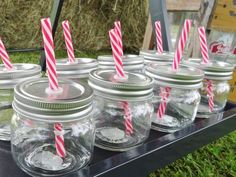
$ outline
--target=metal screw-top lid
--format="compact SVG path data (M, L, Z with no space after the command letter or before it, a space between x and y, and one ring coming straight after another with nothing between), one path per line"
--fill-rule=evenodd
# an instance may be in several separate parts
M127 54L127 55L122 56L122 60L124 69L125 71L129 71L131 72L137 70L142 70L144 66L144 58L141 56L131 54ZM97 61L98 59L98 67L102 69L115 69L115 65L114 60L112 55L100 55L102 56L98 56Z
M220 61L211 61L208 63L203 63L203 61L201 59L197 58L190 58L189 60L183 61L183 64L201 69L202 70L205 72L205 77L206 79L219 80L229 80L232 78L232 74L233 72L234 66L228 63Z
M4 65L1 64L0 67L0 89L10 89L15 87L15 85L27 79L33 78L37 78L41 77L41 68L39 65L33 64L25 64L21 63L23 64L13 64L13 69L11 70L7 70Z
M44 78L39 79L33 79L27 80L19 84L15 87L14 94L13 109L18 113L29 119L34 119L51 122L58 121L63 122L61 121L74 120L84 118L89 115L92 111L92 100L93 92L91 88L87 84L81 83L76 83L70 80L62 79L59 80L59 92L53 93L48 92L48 79Z
M174 71L172 69L172 64L168 63L152 63L147 66L147 67L145 71L145 74L155 79L159 85L172 87L184 89L192 89L199 88L202 86L202 82L204 75L204 73L200 70L196 68L184 66L182 65L179 66L178 70Z
M172 52L163 52L163 54L158 54L156 50L141 50L139 54L139 55L144 57L144 62L146 63L155 62L153 61L158 62L172 62L174 57L174 53Z
M56 60L57 76L63 78L88 78L89 76L89 72L95 69L97 69L97 62L95 59L87 58L76 58L74 63L70 63L69 64L68 59L60 59Z
M152 98L153 94L153 79L143 74L137 73L133 73L125 72L126 77L124 78L126 79L121 79L117 78L116 72L113 70L102 70L98 69L91 72L90 73L88 84L94 89L95 94L106 98L123 101L123 100L130 101L143 101Z

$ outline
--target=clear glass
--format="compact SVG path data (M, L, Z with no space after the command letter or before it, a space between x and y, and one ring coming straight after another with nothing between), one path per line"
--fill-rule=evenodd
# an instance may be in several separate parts
M13 114L12 104L13 98L13 93L14 93L13 89L0 89L0 140L10 141L10 121Z
M130 149L139 145L145 141L148 138L151 127L151 116L153 109L151 102L151 100L136 102L117 101L109 99L104 98L99 96L95 96L94 101L94 116L96 127L96 132L95 145L99 147L107 150L116 151L124 151ZM131 126L128 126L129 120L131 120ZM124 105L128 105L125 109Z
M64 138L65 156L66 157L62 157L57 154L55 143L54 123L48 122L38 121L30 119L27 119L15 113L12 118L11 127L12 133L11 138L11 148L13 157L19 167L27 173L33 176L59 176L67 174L79 169L83 167L88 164L91 158L93 150L94 144L95 131L95 126L92 117L84 119L79 119L76 121L72 121L62 122L63 130L62 134Z
M154 96L153 100L154 108L154 112L152 116L152 129L164 132L168 132L171 133L179 130L192 123L195 119L199 103L200 103L200 95L198 90L196 89L188 89L170 88L170 92L168 93L161 91L163 87L159 86L155 81L154 88ZM160 111L159 106L164 103L166 103L165 111ZM163 96L160 95L165 94L170 95L166 97L165 101L163 101ZM158 110L161 112L163 112L161 118L158 114Z
M225 81L211 80L213 89L213 93L214 97L213 98L214 106L212 111L210 110L209 105L209 98L207 92L207 82L205 79L203 82L203 86L200 90L201 97L201 101L198 110L198 117L205 118L211 117L210 116L211 114L216 113L217 113L223 110L226 104L228 96L230 90L230 86L228 82L229 81Z

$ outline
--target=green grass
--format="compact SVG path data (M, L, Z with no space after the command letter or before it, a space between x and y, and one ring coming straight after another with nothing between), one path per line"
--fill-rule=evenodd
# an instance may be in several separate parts
M182 158L160 170L151 173L148 177L207 177L236 177L236 131L225 136L210 144L199 149L183 158ZM160 158L156 160L161 160Z
M236 131L228 135L190 154L183 158L176 161L168 166L167 166L160 170L151 173L148 177L191 177L236 177ZM40 56L40 52L32 52L30 53L15 53L10 55L13 62L21 62L34 63L38 63ZM105 54L109 54L111 52L105 51L99 52L76 52L76 57L88 57L95 58L99 55ZM66 51L60 51L56 53L56 58L61 58L66 57ZM158 161L162 159L156 159Z

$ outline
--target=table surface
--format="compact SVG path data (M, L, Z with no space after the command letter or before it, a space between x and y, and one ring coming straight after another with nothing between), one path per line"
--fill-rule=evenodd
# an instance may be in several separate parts
M147 176L150 172L162 167L205 145L235 130L236 130L236 105L228 103L224 112L214 115L208 119L199 119L198 117L194 123L180 131L171 134L163 133L151 130L148 140L143 144L126 152L112 152L103 150L95 147L93 158L90 165L72 174L67 175L66 177L90 177L94 176L113 177L140 177ZM26 174L17 167L12 158L10 150L10 143L0 141L0 177L28 177L28 175Z

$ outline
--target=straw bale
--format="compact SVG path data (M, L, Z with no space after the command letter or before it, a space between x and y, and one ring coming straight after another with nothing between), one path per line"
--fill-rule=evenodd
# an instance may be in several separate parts
M74 48L79 51L84 50L105 50L110 49L108 34L108 30L112 28L114 20L120 20L122 24L124 48L128 50L137 51L142 45L143 37L147 20L148 12L147 8L148 6L148 0L65 0L57 32L55 38L55 45L57 49L64 49L65 45L63 39L61 23L63 19L68 19L71 25ZM0 5L0 13L1 11L0 20L1 24L0 33L8 48L21 48L42 47L42 40L40 26L40 18L49 16L53 4L53 0L1 0Z

